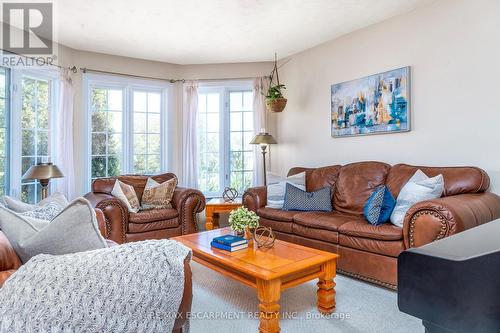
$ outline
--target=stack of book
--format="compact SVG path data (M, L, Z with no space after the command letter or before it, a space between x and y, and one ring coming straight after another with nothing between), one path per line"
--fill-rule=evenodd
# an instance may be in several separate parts
M237 236L229 235L223 235L225 236L214 237L210 245L215 248L227 251L232 252L248 248L248 242L245 238Z

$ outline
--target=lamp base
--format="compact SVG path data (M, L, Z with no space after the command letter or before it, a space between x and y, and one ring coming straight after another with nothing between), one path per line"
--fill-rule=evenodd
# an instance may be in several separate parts
M39 180L41 187L41 196L42 200L47 198L48 196L48 187L50 180L51 179L43 179Z

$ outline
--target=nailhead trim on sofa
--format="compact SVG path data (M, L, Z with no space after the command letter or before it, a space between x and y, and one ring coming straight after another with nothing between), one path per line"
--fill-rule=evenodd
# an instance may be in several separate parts
M433 241L439 240L445 236L447 228L447 222L444 216L443 216L435 211L431 210L422 210L413 215L413 216L410 221L409 230L409 241L410 247L414 247L414 230L416 221L420 216L425 215L431 215L439 219L441 226L440 231L436 238Z

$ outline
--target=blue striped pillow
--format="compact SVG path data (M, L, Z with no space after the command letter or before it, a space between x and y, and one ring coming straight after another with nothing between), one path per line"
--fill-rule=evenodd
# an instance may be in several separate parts
M307 192L291 184L287 183L286 186L286 191L284 200L284 204L282 209L288 211L332 211L331 192L331 187L326 187L321 189L313 192Z

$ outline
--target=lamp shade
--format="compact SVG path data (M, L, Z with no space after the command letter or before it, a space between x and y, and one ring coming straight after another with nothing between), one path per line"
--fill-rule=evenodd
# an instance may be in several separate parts
M61 178L65 176L63 174L57 166L50 163L39 163L39 164L31 166L23 176L22 179L25 180L31 180L35 179L38 180L56 178Z
M263 132L264 133L260 133L255 136L250 143L251 144L263 144L261 145L270 144L277 144L276 140L269 133Z

